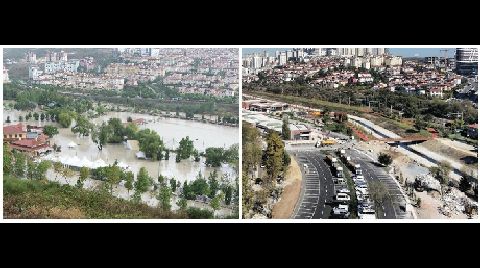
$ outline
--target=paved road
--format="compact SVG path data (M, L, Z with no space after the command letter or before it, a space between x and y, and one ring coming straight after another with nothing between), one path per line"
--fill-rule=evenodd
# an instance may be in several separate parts
M384 169L373 164L373 160L370 159L365 155L355 150L348 150L347 154L350 155L351 159L362 167L365 179L368 181L378 181L382 183L387 188L390 198L384 203L380 213L376 217L382 219L398 219L407 218L407 213L400 207L405 205L405 201L402 193L400 190L398 185L391 176L390 177Z
M296 219L322 219L320 218L326 219L330 217L331 209L332 209L331 204L334 191L333 178L330 170L327 164L323 160L323 156L319 151L312 150L306 151L296 152L296 157L302 168L303 172L303 181L301 194L299 204L295 210L294 217ZM307 168L303 168L303 164L307 164Z

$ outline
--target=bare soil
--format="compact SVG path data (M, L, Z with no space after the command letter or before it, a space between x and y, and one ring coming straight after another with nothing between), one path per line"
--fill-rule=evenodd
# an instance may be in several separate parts
M286 219L290 218L293 212L298 199L300 195L302 180L302 175L299 165L293 157L291 159L291 163L286 172L285 179L285 186L281 196L280 201L276 203L272 211L272 218L277 219Z

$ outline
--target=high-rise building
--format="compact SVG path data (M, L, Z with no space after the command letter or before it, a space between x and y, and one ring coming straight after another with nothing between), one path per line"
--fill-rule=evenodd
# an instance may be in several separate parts
M258 56L254 56L253 59L253 68L260 68L262 67L262 63L263 63L262 57Z
M68 54L66 52L62 51L59 53L59 60L62 61L67 61L68 59Z
M359 57L363 57L365 53L365 48L356 48L355 55Z
M278 59L279 65L283 65L286 64L287 60L287 53L285 52L281 52L279 55Z
M458 74L469 75L474 74L478 74L478 49L476 48L457 48L456 51L455 55L456 67L456 71Z
M37 60L36 58L36 54L33 52L31 51L27 53L27 62L34 64L36 64Z

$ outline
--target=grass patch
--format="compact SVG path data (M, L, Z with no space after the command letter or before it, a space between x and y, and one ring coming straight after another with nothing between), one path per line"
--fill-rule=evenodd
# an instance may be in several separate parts
M39 180L23 180L9 176L4 176L3 180L4 190L4 218L68 218L123 219L185 218L194 217L198 217L213 218L213 214L205 212L201 210L190 213L175 212L163 211L157 208L152 208L145 204L141 204L117 198L105 192L80 189L68 185L64 185L54 182Z
M464 142L471 145L476 145L478 144L478 140L473 139L460 135L462 134L456 133L454 134L449 134L448 137L450 139L462 142Z

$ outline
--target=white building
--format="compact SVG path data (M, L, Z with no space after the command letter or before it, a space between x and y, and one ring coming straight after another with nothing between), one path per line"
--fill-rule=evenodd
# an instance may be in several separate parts
M382 57L377 56L375 57L370 58L370 66L373 67L377 67L382 66L384 62L384 58Z
M281 52L278 58L279 64L280 65L285 65L287 62L287 56L286 52Z
M392 57L387 57L385 60L385 65L390 66L398 66L402 65L402 58L397 56L390 56Z
M35 53L30 51L30 52L27 53L27 62L34 64L38 63L37 62L36 55Z
M254 56L253 59L252 64L253 62L253 68L261 68L262 66L263 61L262 57L258 56Z
M160 49L158 48L152 48L150 54L151 57L159 57L160 53Z
M76 73L80 64L80 60L71 60L69 61L61 61L55 62L51 61L44 64L44 73L47 74L51 74L59 72L69 72Z
M37 80L38 78L42 73L39 69L39 67L34 65L33 65L29 67L29 78L33 80Z
M5 68L5 65L3 68L3 83L8 83L10 82L8 73L8 69Z

